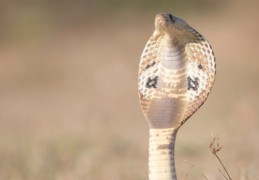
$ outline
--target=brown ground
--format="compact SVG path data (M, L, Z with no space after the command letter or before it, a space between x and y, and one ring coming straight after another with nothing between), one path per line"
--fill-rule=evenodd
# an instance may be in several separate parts
M8 41L0 45L0 175L0 179L55 180L87 179L92 180L142 180L147 179L147 164L148 128L140 109L137 96L137 73L139 57L146 41L153 30L153 22L154 14L140 18L127 18L125 22L122 18L114 18L106 23L91 23L79 28L68 28L60 32L54 30L47 34ZM258 3L252 1L233 2L218 12L203 14L177 14L199 30L211 43L217 57L217 76L215 85L207 102L181 129L178 135L176 150L176 163L179 179L193 180L202 179L202 173L210 180L220 180L224 178L219 172L220 165L210 152L209 145L213 136L219 136L223 147L219 154L234 179L255 180L259 178L259 145L258 141L259 131L259 95L259 65L257 61L259 57L258 45L259 39Z

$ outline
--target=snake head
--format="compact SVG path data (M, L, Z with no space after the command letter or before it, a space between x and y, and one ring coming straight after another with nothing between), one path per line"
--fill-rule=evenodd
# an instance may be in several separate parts
M155 29L154 34L159 35L167 35L176 38L181 38L181 41L187 43L191 41L197 40L197 36L194 33L194 29L190 26L182 19L172 15L173 14L169 14L161 13L162 14L157 14L155 18Z

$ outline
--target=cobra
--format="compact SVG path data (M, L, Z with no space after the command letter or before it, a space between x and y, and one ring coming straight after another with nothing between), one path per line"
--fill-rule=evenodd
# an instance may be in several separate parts
M215 57L211 46L207 40L197 31L189 25L183 20L170 14L158 14L155 18L155 29L148 41L141 56L139 67L138 88L140 102L142 110L149 126L149 180L177 180L175 167L174 154L175 141L177 133L180 127L189 119L191 115L197 111L207 98L211 90L216 74L216 66Z

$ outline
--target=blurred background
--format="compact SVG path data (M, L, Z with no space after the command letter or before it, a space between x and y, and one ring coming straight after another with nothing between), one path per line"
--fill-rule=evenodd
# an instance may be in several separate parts
M202 179L217 180L224 179L219 171L220 165L210 151L209 146L213 136L219 137L223 149L218 153L234 179L254 180L259 178L259 141L259 108L259 64L258 37L259 27L259 2L255 0L244 1L240 0L173 0L169 1L145 0L97 0L93 1L85 0L44 0L1 0L0 5L0 174L0 180L133 180L148 180L147 161L148 155L148 128L139 106L137 94L137 74L140 55L148 38L152 34L155 14L162 12L169 12L184 19L208 39L213 46L217 59L217 77L213 90L205 105L179 130L176 148L176 166L179 179L192 180Z

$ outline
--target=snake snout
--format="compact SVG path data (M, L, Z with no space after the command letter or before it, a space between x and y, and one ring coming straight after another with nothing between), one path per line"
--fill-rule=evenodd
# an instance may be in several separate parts
M175 18L172 14L168 14L162 13L161 14L157 14L155 20L157 23L163 23L170 22L175 23Z

